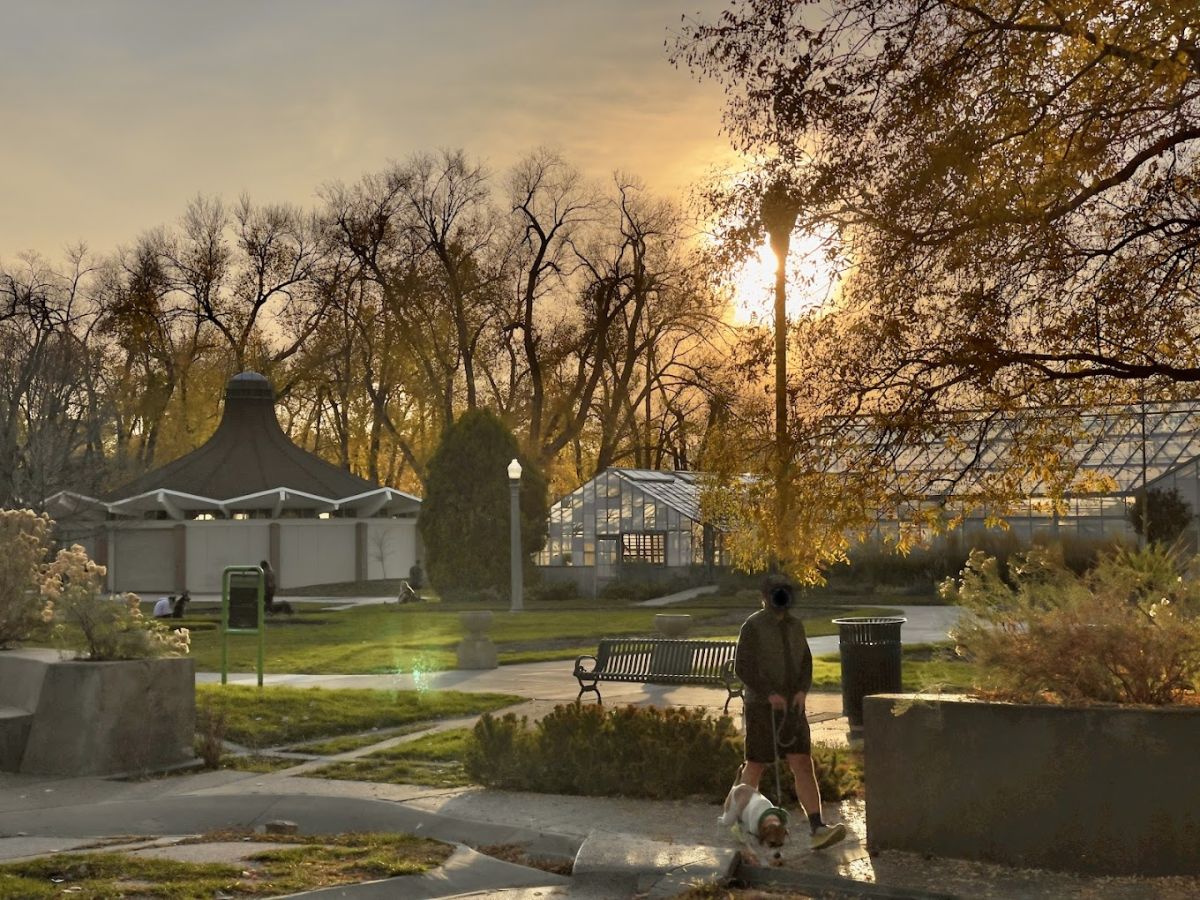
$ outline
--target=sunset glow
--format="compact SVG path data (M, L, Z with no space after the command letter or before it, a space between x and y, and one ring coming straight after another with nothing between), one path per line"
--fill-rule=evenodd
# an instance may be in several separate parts
M797 317L821 307L830 298L836 275L834 268L823 255L823 239L815 235L795 234L789 254L787 310L789 318ZM777 263L775 255L765 240L730 279L731 294L730 321L737 326L773 324L773 290Z

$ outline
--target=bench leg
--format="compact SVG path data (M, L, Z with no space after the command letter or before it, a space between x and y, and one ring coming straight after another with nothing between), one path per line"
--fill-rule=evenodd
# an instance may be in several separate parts
M598 688L595 682L590 685L584 685L581 679L580 682L580 690L576 699L576 703L580 702L582 697L585 692L593 692L597 695L597 703L602 704L602 697Z
M743 700L744 705L744 696L741 690L734 691L734 690L727 687L728 695L724 705L723 712L727 714L729 704L735 697Z

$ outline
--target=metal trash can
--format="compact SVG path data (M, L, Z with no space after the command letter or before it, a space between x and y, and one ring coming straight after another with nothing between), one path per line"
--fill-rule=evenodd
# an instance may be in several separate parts
M852 728L861 728L863 721L863 698L869 694L898 692L902 689L901 674L901 626L907 620L903 617L851 617L831 620L839 626L839 649L841 659L843 710Z

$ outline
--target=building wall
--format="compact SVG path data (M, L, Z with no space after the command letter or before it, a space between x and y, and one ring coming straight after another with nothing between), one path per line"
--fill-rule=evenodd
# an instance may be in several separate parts
M109 523L109 591L131 591L146 595L179 593L176 565L177 528L183 527L186 562L184 581L191 594L220 594L223 568L232 565L254 565L270 557L270 526L279 527L278 585L280 590L314 584L355 580L357 575L356 526L365 525L368 578L382 578L385 569L389 578L404 577L418 556L419 542L414 519L256 520L238 521L221 520L180 522L168 520Z
M411 567L419 559L424 560L415 519L369 520L367 531L367 566L368 578L372 580L383 579L407 578Z
M144 528L119 532L114 546L110 546L110 575L118 580L111 586L113 590L151 593L155 592L170 593L175 591L175 539L172 527L175 523L163 523L160 527Z
M187 559L185 582L190 593L220 593L223 570L226 566L241 565L256 565L262 560L269 559L269 520L230 521L215 520L211 521L190 521L185 524ZM118 540L122 542L126 536L123 532ZM172 526L179 523L170 522L165 524Z
M277 576L279 589L314 584L351 581L356 580L356 562L355 527L358 520L348 519L324 520L280 520L280 558Z

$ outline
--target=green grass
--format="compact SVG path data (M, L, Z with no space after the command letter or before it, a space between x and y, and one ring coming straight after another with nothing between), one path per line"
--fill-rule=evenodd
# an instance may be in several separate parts
M221 764L222 769L264 774L283 770L301 764L302 760L259 754L249 754L245 755L224 755Z
M273 617L266 626L265 668L269 672L325 674L375 674L452 669L456 664L456 647L464 635L457 612L481 607L435 603L403 606L367 606L338 611L300 609L294 616ZM655 608L577 606L567 607L558 604L546 609L530 609L517 615L498 610L490 635L497 646L501 664L571 658L594 651L600 637L653 634ZM689 612L694 618L691 636L732 639L753 606L702 605L703 597L691 603L670 607L669 612ZM802 611L810 636L837 633L829 619L839 615L877 615L890 611L877 608L809 607ZM220 669L220 634L213 629L193 634L192 655L200 672ZM256 664L256 636L234 635L229 637L230 671L253 671Z
M250 686L197 684L197 704L216 715L225 714L225 739L250 748L273 747L335 736L483 713L521 702L522 698L511 695L444 691L331 690L277 687L260 688Z
M437 787L457 787L472 783L463 769L462 762L467 743L472 733L470 729L462 728L433 733L357 759L336 762L310 773L315 776L343 780L415 784Z
M951 643L905 645L902 649L902 684L905 691L940 691L958 693L970 691L978 677L978 667L955 657ZM823 655L814 659L813 690L841 690L841 665L838 655Z
M174 900L210 900L215 896L274 896L313 888L424 872L443 863L453 848L440 842L404 834L353 834L337 836L284 836L283 841L298 846L265 850L236 865L193 863L115 853L77 853L56 855L0 865L0 898L7 900L37 900L67 896L84 900L107 900L125 897L153 897ZM251 840L279 842L276 836Z
M396 728L375 730L357 734L350 734L318 741L304 743L286 748L290 751L325 756L336 755L376 744L391 738L422 730L428 727L428 723L419 722Z

